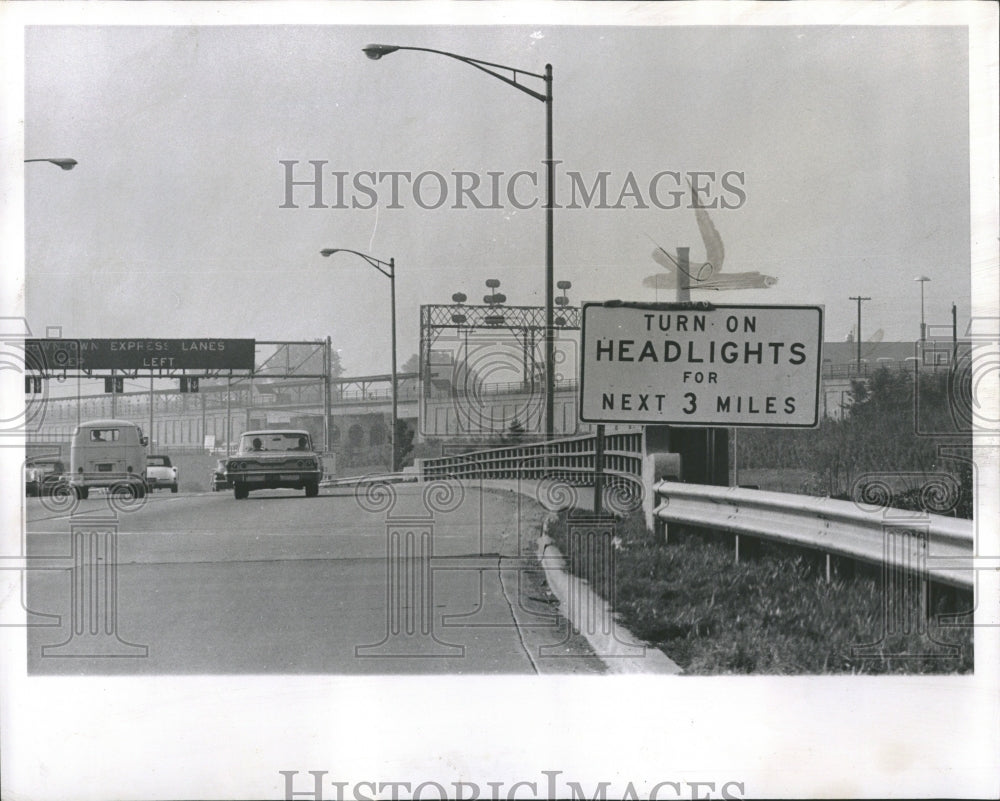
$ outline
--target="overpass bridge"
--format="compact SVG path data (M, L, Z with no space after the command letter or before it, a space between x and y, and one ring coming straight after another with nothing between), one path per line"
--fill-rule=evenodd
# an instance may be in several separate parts
M323 380L278 378L268 376L244 378L230 381L202 379L198 393L183 393L172 387L116 394L97 393L46 397L28 432L28 443L51 447L68 443L74 428L81 420L116 417L132 420L149 432L152 445L159 450L207 450L224 455L228 442L235 443L243 431L264 427L284 426L308 429L342 467L389 464L392 387L390 373L331 379L329 441L325 444ZM545 402L540 384L521 381L473 384L468 390L457 390L449 379L421 381L418 372L397 374L399 418L414 432L416 442L443 439L499 439L514 427L529 432L542 430ZM824 363L820 415L838 419L848 406L851 382L882 365L911 370L910 360ZM562 436L594 433L594 425L578 422L578 380L570 378L556 382L555 431ZM608 433L634 430L633 426L608 427Z
M279 381L263 379L213 383L203 379L197 393L182 393L173 388L110 394L101 393L46 398L27 438L29 445L55 446L68 444L75 426L84 420L115 417L134 421L150 433L152 447L159 450L209 450L225 454L227 441L235 444L244 430L281 426L309 429L317 443L324 443L324 400L321 380ZM423 388L416 373L402 373L397 376L399 418L409 426L418 441L465 436L500 437L515 420L528 431L539 428L544 405L540 386L526 386L521 382L483 384L473 393L458 393L440 385ZM336 455L338 465L349 466L389 464L392 393L391 374L380 374L331 380L329 441L324 449ZM556 385L557 433L567 435L592 429L576 422L577 385L574 379Z

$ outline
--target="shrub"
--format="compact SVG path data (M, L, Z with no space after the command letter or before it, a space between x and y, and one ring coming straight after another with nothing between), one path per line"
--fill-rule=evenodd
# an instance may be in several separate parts
M885 627L881 581L862 572L856 578L838 577L828 584L809 554L784 554L779 547L760 548L760 556L735 564L729 539L699 532L672 533L670 546L656 541L638 513L613 523L615 566L614 581L587 572L596 562L580 559L572 566L595 587L613 587L612 603L623 624L640 638L660 648L689 673L827 674L832 673L966 673L974 668L971 628L944 628L932 624L927 632L899 635L871 648L873 656L852 655L852 648L876 642ZM573 520L564 512L549 531L564 554L570 551L569 532ZM934 612L947 611L941 599Z

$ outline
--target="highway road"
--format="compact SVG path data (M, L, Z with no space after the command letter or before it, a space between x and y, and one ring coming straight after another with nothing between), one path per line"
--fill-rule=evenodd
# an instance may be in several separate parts
M259 491L237 502L231 493L154 493L134 508L118 508L98 492L72 509L57 507L51 499L26 499L27 608L48 625L28 627L28 669L31 674L470 674L604 673L604 665L560 615L533 557L543 509L512 493L449 484L395 484L367 493L348 488L326 489L310 500L291 490Z

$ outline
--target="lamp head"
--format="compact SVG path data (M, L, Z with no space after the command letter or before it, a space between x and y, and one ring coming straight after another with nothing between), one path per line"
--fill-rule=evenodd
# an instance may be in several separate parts
M912 279L916 282L926 282L931 280L929 277L925 276L919 276Z
M376 44L370 44L362 48L363 51L370 60L378 60L382 57L400 49L396 46Z
M77 161L71 158L55 158L48 160L52 163L64 170L72 170L77 165Z
M322 256L327 257L339 251L339 249L327 248L320 251Z

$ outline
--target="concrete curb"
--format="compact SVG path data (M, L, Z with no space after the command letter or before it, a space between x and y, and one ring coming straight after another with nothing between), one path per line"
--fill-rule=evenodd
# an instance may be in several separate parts
M537 542L537 557L544 570L547 583L559 602L561 615L568 620L575 630L585 637L596 655L606 666L611 674L634 674L639 673L677 675L684 670L660 650L641 641L621 624L605 599L590 588L586 581L568 572L564 558L547 533L549 527L556 518L556 511L530 492L524 482L505 480L493 480L480 482L480 489L505 494L518 494L548 509ZM606 623L591 633L581 610L588 610L598 620Z
M547 582L560 604L560 612L587 640L611 673L624 674L646 673L676 675L682 673L682 668L659 650L640 641L620 623L606 600L591 589L586 581L568 572L565 565L565 559L548 535L548 529L556 518L551 514L543 521L543 529L538 541L538 558L544 569ZM597 627L588 624L580 610L590 610L596 619L611 624Z

